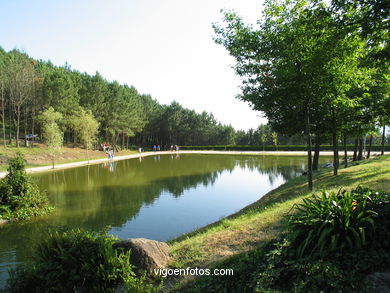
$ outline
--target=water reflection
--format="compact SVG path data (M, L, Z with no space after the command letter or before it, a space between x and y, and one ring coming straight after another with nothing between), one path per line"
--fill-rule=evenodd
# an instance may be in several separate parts
M40 242L50 228L58 230L79 227L94 230L99 230L108 226L112 227L110 232L124 238L133 237L142 237L165 240L207 224L236 211L259 198L268 191L287 180L300 174L305 168L305 157L285 157L214 155L180 155L176 153L89 166L46 173L35 176L40 187L47 190L51 202L56 208L54 213L29 223L7 225L0 228L0 282L4 283L7 268L12 267L15 263L27 261L35 244Z

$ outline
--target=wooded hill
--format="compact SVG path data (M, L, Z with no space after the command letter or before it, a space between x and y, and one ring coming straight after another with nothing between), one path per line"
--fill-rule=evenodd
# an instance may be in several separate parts
M55 66L49 61L35 60L24 53L17 50L7 52L0 47L0 83L1 105L0 113L2 126L0 130L4 143L11 143L11 139L15 139L18 146L19 140L29 134L37 134L40 138L43 121L38 117L42 112L50 107L62 117L58 123L63 133L65 142L77 142L79 138L76 123L85 111L89 111L99 124L98 137L98 142L106 142L115 145L120 144L124 146L134 145L145 146L156 144L167 146L172 144L189 145L234 144L235 129L231 126L219 123L211 113L203 112L199 114L192 110L186 109L176 102L166 106L159 103L149 95L139 93L135 87L113 81L109 82L98 73L91 75L71 69L69 65Z

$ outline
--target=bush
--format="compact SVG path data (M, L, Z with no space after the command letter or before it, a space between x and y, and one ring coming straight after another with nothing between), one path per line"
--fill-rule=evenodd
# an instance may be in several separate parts
M319 253L322 256L335 252L341 253L347 250L351 251L362 248L366 243L367 237L372 238L375 227L374 220L379 214L374 210L375 204L372 196L373 192L360 188L350 192L329 193L324 191L321 197L312 196L312 198L304 199L303 203L295 206L296 214L291 215L289 219L290 227L294 234L293 247L296 249L297 257L301 257L305 254Z
M133 271L134 267L130 262L130 252L119 251L113 248L115 238L104 233L95 233L78 230L73 230L61 233L57 232L53 233L38 246L33 257L32 263L20 267L10 272L10 277L7 284L10 292L75 292L75 290L82 290L82 292L113 292L119 284L124 283L131 292L152 292L152 287L147 287L143 284L144 278L137 279Z
M275 244L274 248L266 256L267 266L258 275L258 290L262 286L295 292L337 291L346 292L354 291L355 292L364 291L366 284L362 281L367 273L386 268L390 265L390 237L389 233L390 199L389 193L375 191L361 187L349 192L329 193L324 191L320 197L315 196L305 200L302 204L296 205L295 214L288 216L289 231L284 241Z
M8 169L8 174L0 182L0 218L16 220L25 220L35 216L46 214L53 209L50 207L47 195L45 192L40 191L36 183L25 171L25 161L23 155L19 152L16 157L10 160Z
M342 257L326 258L317 257L301 258L297 258L292 255L292 249L291 244L285 237L279 241L274 243L262 259L263 265L259 266L257 270L257 275L254 282L255 286L253 292L348 292L361 292L364 288L363 282L356 283L356 270L345 270L340 261ZM357 258L353 258L355 262Z

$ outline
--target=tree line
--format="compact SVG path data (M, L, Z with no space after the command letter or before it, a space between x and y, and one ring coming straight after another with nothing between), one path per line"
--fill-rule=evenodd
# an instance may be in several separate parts
M98 73L91 75L74 70L67 64L63 66L55 66L49 61L35 60L26 54L15 49L7 52L0 47L0 57L1 135L4 145L15 144L19 147L21 139L25 138L30 134L37 134L41 139L45 133L60 131L61 137L53 137L58 143L65 142L70 143L74 142L92 144L88 129L96 130L97 142L106 142L111 144L114 148L127 147L131 145L148 146L155 144L166 146L174 144L181 145L197 145L234 144L235 136L235 129L230 125L224 125L217 121L211 113L205 112L199 113L185 108L176 102L166 105L161 104L149 95L139 93L135 87L113 81L109 82Z
M271 127L280 134L305 136L308 154L308 186L312 189L312 154L313 144L317 147L328 141L332 142L334 153L333 163L334 175L337 175L340 162L338 153L341 141L345 152L345 164L347 164L346 144L348 139L353 138L360 146L364 137L369 134L371 145L375 129L382 127L383 145L385 140L385 125L390 123L389 70L389 10L384 1L367 0L329 1L308 1L304 0L278 1L266 0L262 17L257 23L257 27L247 24L234 12L226 10L223 14L223 24L214 24L216 34L215 41L224 46L236 60L235 71L242 79L242 92L239 98L250 103L254 109L264 112Z

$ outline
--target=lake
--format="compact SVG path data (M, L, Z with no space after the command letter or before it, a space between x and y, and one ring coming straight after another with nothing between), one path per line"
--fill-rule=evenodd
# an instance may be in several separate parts
M47 190L51 202L56 208L52 214L28 223L4 225L0 227L0 288L4 287L8 269L31 258L32 249L47 235L47 231L74 228L83 228L96 231L107 228L109 233L125 239L139 237L165 241L216 221L237 211L260 198L268 192L291 178L298 176L306 169L306 158L298 156L267 156L175 154L151 156L139 159L133 159L37 174L33 176L41 188ZM320 158L320 162L328 161L328 158Z

